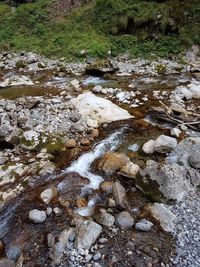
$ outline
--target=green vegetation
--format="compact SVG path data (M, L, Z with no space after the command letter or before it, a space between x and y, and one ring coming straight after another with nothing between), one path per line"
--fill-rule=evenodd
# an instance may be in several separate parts
M176 0L157 1L149 0L144 1L140 0L93 0L79 8L64 16L54 15L53 8L58 0L38 0L34 3L27 3L19 5L14 11L10 6L4 4L0 4L0 49L7 49L31 51L35 51L50 56L63 56L69 59L79 58L83 57L79 51L86 50L88 56L103 58L111 50L113 57L121 53L128 52L135 57L141 56L146 57L159 56L163 57L170 56L177 54L194 44L200 44L200 4L199 0L184 1Z

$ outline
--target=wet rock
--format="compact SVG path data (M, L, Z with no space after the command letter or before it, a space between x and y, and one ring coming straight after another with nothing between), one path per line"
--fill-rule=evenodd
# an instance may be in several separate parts
M15 267L16 266L14 261L4 258L3 258L1 259L0 260L0 267Z
M195 151L197 152L194 152L189 156L188 161L191 166L192 167L196 169L199 169L200 167L200 151Z
M126 230L131 228L134 224L134 220L132 216L128 213L130 212L124 211L120 213L119 213L116 218L116 222L115 220L116 225L122 229L122 230Z
M110 214L104 209L100 209L100 210L97 216L96 217L97 222L105 226L110 227L114 224L115 220L114 216L113 216Z
M135 229L139 231L145 231L143 232L150 231L153 225L154 224L149 221L145 219L142 219L142 220L136 223L135 225Z
M47 217L46 213L45 211L41 211L36 209L32 210L29 212L29 217L30 221L37 224L37 223L41 223L45 222L45 221Z
M76 206L79 208L86 207L87 205L87 200L86 199L82 197L82 198L77 199L76 202Z
M65 148L71 149L76 147L77 145L76 140L75 139L72 139L68 140L65 146L67 147Z
M98 170L103 173L107 174L107 175L116 173L118 171L125 165L130 161L128 157L126 155L118 153L111 152L107 152L109 153L104 154L101 158L97 160L96 166L97 170Z
M140 170L140 167L138 165L131 162L129 162L121 168L119 172L120 175L133 179L134 179Z
M125 110L112 103L112 102L106 99L99 97L95 96L92 92L86 92L88 93L81 94L77 97L71 100L71 102L77 109L82 115L89 117L99 123L106 123L114 121L132 118L132 116Z
M162 135L157 138L155 143L154 150L160 153L166 153L170 152L176 148L177 144L177 140L175 138L164 135Z
M143 150L145 154L153 154L155 150L154 149L155 143L157 143L153 140L150 140L144 144L142 148L142 150Z
M53 185L52 187L45 190L40 194L40 197L45 204L49 204L53 199L57 197L58 193L57 194L57 190Z
M163 204L158 203L154 203L151 207L150 205L150 209L154 218L158 220L160 223L160 224L164 231L169 232L173 232L175 228L175 224L176 216Z
M111 194L112 192L113 182L104 182L106 181L102 182L100 185L100 189L103 190L101 191L107 194Z
M113 185L112 191L113 189L113 195L116 205L120 207L121 208L125 208L127 200L126 199L126 192L125 188L120 184L121 183L115 182Z
M80 249L87 249L89 250L93 244L94 244L101 233L102 231L102 227L98 224L92 221L86 220L85 221L79 222L76 227L76 240L77 248Z

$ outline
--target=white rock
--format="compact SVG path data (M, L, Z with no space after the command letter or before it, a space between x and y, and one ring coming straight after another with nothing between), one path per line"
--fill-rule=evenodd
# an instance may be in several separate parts
M102 89L103 89L101 85L97 85L93 87L95 88L92 89L92 92L96 93L100 93Z
M177 140L175 138L164 135L160 135L156 140L154 148L154 150L160 153L166 153L170 152L176 148L177 144Z
M150 140L144 144L142 148L142 150L145 152L143 153L149 154L153 154L154 152L154 147L156 142L154 140Z
M81 94L77 97L72 99L71 102L78 109L79 113L85 116L89 116L91 119L95 120L99 123L106 123L114 121L128 119L133 118L127 111L119 107L108 100L100 97L95 96L93 93L89 92Z
M140 171L140 167L136 164L133 163L133 162L129 162L121 168L119 172L120 175L130 178L135 178L139 171Z
M190 85L189 86L189 90L190 90L192 94L192 98L199 99L200 99L200 84L192 84Z
M177 137L179 137L181 133L181 132L182 131L177 128L172 128L170 132L172 136Z
M45 204L49 204L53 199L54 198L57 196L57 191L55 187L53 185L52 187L45 190L40 194L40 198L42 199Z
M31 221L37 224L38 223L42 223L46 220L47 216L45 211L41 211L36 209L32 210L29 212L29 217L30 221Z

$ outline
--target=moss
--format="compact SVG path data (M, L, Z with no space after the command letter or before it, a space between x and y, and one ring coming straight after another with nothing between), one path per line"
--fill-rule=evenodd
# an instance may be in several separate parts
M5 164L1 167L2 171L6 172L4 171L8 170L8 168L15 165L15 163L11 162Z
M155 68L158 74L165 74L166 70L166 66L162 64L158 64L158 66L157 64Z
M19 143L22 145L26 145L24 146L31 147L35 145L35 144L33 140L27 140L24 136L22 138L21 136Z
M20 60L15 63L17 64L15 64L18 69L23 68L27 67L26 66L26 65L25 61L21 60Z
M49 140L46 144L45 142L44 148L46 148L48 154L49 153L53 155L57 155L60 154L63 150L65 146L64 145L61 141L51 141Z

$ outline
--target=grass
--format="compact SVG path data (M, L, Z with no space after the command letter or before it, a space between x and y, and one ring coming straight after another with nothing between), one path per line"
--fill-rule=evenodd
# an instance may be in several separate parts
M0 4L0 49L9 49L17 51L23 50L28 51L35 51L50 56L57 56L65 57L72 60L82 57L80 50L86 50L88 56L102 58L106 56L110 49L113 56L126 52L135 57L150 57L154 56L169 57L178 54L193 44L200 44L200 4L198 0L184 1L184 3L177 0L158 1L122 0L93 0L81 7L64 16L54 16L51 6L54 0L38 0L34 3L28 3L19 5L14 12L10 6L4 4Z

